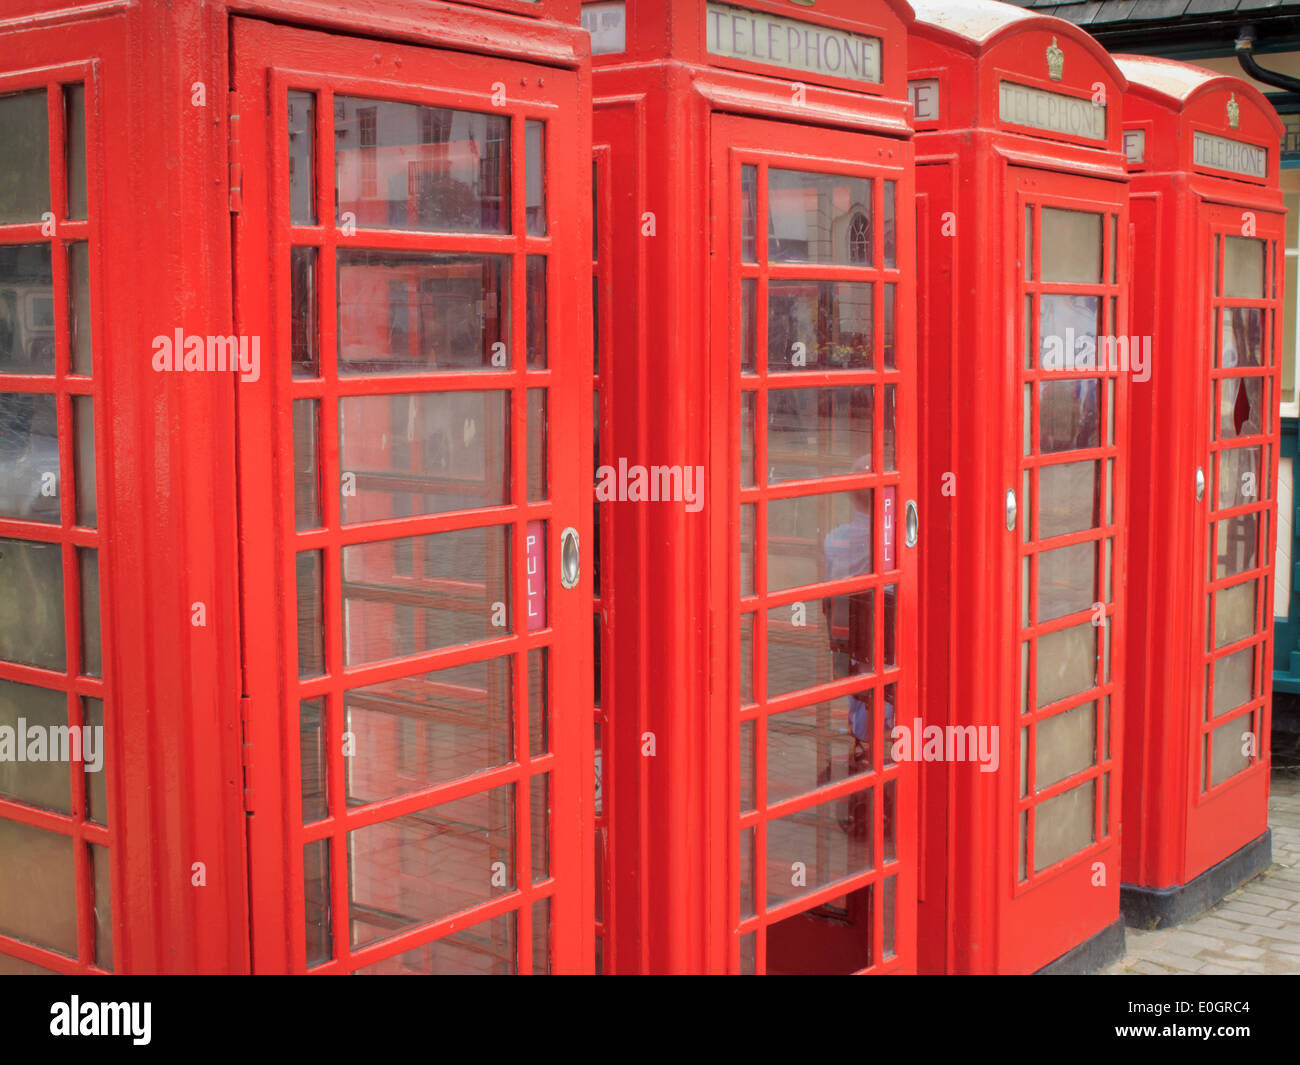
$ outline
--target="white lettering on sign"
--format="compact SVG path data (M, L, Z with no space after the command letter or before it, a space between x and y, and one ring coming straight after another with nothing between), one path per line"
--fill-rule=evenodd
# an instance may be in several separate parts
M1123 142L1126 159L1130 163L1138 164L1145 162L1145 129L1125 129L1123 133Z
M1198 131L1194 135L1193 153L1195 165L1228 171L1252 177L1263 178L1267 176L1267 149Z
M924 121L937 121L939 117L939 82L937 78L916 80L908 82L908 98L914 109L914 120L919 122Z
M999 117L1001 121L1051 132L1076 136L1102 141L1106 140L1106 105L1094 104L1091 99L1050 92L1002 80L999 87Z
M592 56L621 53L626 50L626 3L620 1L585 4L581 9L581 26L591 34L591 52Z
M721 4L709 3L706 10L706 47L710 54L807 72L875 83L881 82L881 39Z

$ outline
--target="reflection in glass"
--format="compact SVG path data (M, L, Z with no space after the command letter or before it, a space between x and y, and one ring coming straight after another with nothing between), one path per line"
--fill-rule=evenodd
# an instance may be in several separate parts
M0 646L0 659L62 672L66 669L63 593L64 588L61 545L0 538Z
M529 748L531 757L537 757L549 752L549 650L546 646L529 650L527 663L529 691ZM596 659L599 663L598 648Z
M507 635L512 631L507 570L510 533L506 526L490 526L344 546L342 552L344 661L350 665L413 654L453 644ZM398 571L404 557L413 563L409 574Z
M804 389L769 389L768 394L768 417L767 462L769 483L871 471L873 390L869 385Z
M829 263L843 265L872 265L872 179L771 168L768 172L769 258L772 262Z
M1097 379L1088 378L1079 380L1060 380L1042 381L1039 385L1039 452L1045 454L1099 446L1099 392Z
M889 269L897 268L897 257L896 252L897 244L896 221L896 181L886 180L883 185L883 223L882 228L884 268Z
M57 428L56 397L50 394L16 393L0 393L0 516L56 524L61 520L60 497L60 461Z
M1263 365L1263 311L1259 308L1228 307L1223 310L1221 316L1222 326L1220 366L1224 368L1243 367L1259 367Z
M772 697L849 676L870 673L874 659L874 592L865 591L770 608L767 617L767 696Z
M0 245L0 373L51 374L55 372L55 329L53 285L50 244ZM4 222L3 213L4 192L0 190L0 222Z
M355 736L355 752L345 760L347 801L350 805L378 801L504 765L514 758L509 657L500 657L351 689L344 696L345 730Z
M508 501L508 448L507 393L503 391L446 391L342 397L339 401L339 457L342 471L354 477L340 481L342 521L357 522L499 505Z
M529 781L529 793L531 826L530 831L530 845L532 872L532 881L536 884L547 879L550 874L549 853L549 842L551 818L550 773L544 773L532 776Z
M547 496L547 388L527 389L526 405L527 409L527 501L532 502L543 501ZM505 449L509 436L503 423L500 438L495 449L503 472L506 466ZM506 486L503 480L501 502L506 502ZM503 397L506 393L487 393Z
M1215 575L1218 579L1243 573L1257 566L1259 512L1240 515L1217 523L1217 535L1218 553Z
M868 489L851 492L841 492L774 500L768 503L767 565L768 592L810 584L862 575L872 572L872 492Z
M290 209L291 222L295 224L314 224L316 220L315 150L316 146L316 93L291 89L288 93L288 118Z
M1252 635L1256 630L1256 598L1257 582L1251 581L1215 592L1215 647L1221 647Z
M1223 450L1219 454L1218 491L1218 508L1221 510L1258 502L1263 491L1261 457L1263 448L1256 446Z
M538 255L526 256L526 298L525 315L526 365L529 370L541 370L547 367L547 257Z
M341 249L338 253L338 337L340 374L450 370L457 371L508 369L510 365L509 260L504 255L447 255L430 253Z
M774 819L767 825L767 906L772 907L872 867L872 789L852 793L846 798L825 802L784 817Z
M872 771L872 715L875 690L866 689L854 694L773 715L767 719L766 736L767 802L773 803L805 794L817 788Z
M1263 397L1265 393L1265 381L1261 378L1223 378L1220 383L1220 402L1219 439L1257 435L1265 431L1262 421L1265 408Z
M770 372L797 371L801 370L870 369L873 365L873 285L865 283L847 282L774 280L768 283L768 368Z
M11 738L6 746L10 748L0 760L0 797L22 803L67 814L71 813L70 759L72 738L68 731L68 696L63 692L0 679L0 729ZM76 733L77 755L85 756L81 749L81 733ZM32 747L33 736L40 741L39 749Z
M313 247L293 247L290 254L292 375L296 377L312 377L320 374L317 338L318 316L317 293L317 249Z
M339 214L352 213L359 228L402 229L447 232L510 233L510 119L505 116L338 95L335 99L336 194Z
M515 889L515 784L508 784L349 832L348 863L352 947L389 937L405 929L436 920Z
M304 845L304 895L306 946L306 965L310 967L331 960L333 947L333 932L331 914L330 840L326 838Z
M4 181L0 183L0 224L40 222L44 213L50 210L49 185L49 133L46 90L43 88L0 96L0 144L5 145ZM0 269L0 285L4 272Z
M476 924L356 970L356 975L513 975L517 973L517 911L511 910L494 918ZM537 914L544 913L550 899L544 899L534 904L534 950L539 930L544 941L546 930L545 919L539 927ZM534 959L534 973L546 973Z
M1100 297L1054 293L1044 293L1039 295L1039 368L1049 371L1067 371L1097 367L1105 361L1098 342L1099 333Z

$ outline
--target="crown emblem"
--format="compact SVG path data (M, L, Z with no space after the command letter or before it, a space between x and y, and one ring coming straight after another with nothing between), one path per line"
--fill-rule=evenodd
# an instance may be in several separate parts
M1240 111L1239 104L1235 101L1235 93L1230 95L1229 101L1227 103L1227 111L1229 126L1234 129L1238 128L1240 115Z
M1063 75L1064 53L1057 43L1057 39L1054 35L1050 45L1046 51L1046 55L1050 80L1060 81Z

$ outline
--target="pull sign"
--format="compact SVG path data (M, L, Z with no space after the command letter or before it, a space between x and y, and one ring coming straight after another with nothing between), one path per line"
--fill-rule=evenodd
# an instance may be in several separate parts
M882 565L885 571L895 569L895 536L896 514L896 499L897 489L891 486L884 488L882 494L883 516Z
M525 568L527 615L527 630L531 631L546 626L546 598L544 522L536 520L528 523L526 535L526 551Z
M562 532L561 545L561 584L564 589L571 589L578 584L580 577L580 554L579 537L575 528L568 527Z

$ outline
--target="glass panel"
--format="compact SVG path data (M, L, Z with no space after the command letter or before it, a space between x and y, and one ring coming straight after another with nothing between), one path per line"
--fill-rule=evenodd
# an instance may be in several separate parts
M82 673L88 676L100 677L102 672L100 597L98 554L96 549L77 548L80 570L82 639Z
M1254 682L1256 647L1252 646L1222 657L1213 663L1213 717L1247 703L1254 695Z
M525 308L526 324L525 332L526 344L526 365L529 370L544 370L547 365L547 256L528 256L526 260L526 304Z
M1233 576L1255 568L1258 564L1257 559L1259 512L1243 514L1217 523L1217 564L1215 574L1218 579Z
M1114 286L1117 282L1117 266L1119 254L1117 215L1111 214L1109 218L1109 232L1110 266L1109 282Z
M56 524L60 522L60 460L57 428L56 397L48 394L0 393L0 516Z
M872 208L872 183L870 179L772 168L768 170L769 258L772 262L830 263L844 265L871 265L873 261Z
M351 938L354 948L390 936L408 928L436 920L514 890L515 817L514 784L509 784L349 832L348 855Z
M740 513L740 596L749 596L755 594L754 549L756 510L755 504L741 504Z
M88 243L81 241L67 244L69 280L69 341L72 373L87 376L92 375L93 363L92 326L90 292L90 273Z
M1251 714L1245 714L1213 730L1212 737L1212 768L1210 786L1216 786L1248 768L1251 763L1250 750L1257 749L1254 739Z
M1103 361L1098 350L1100 299L1095 296L1043 293L1039 297L1039 368L1049 371L1069 371L1096 367Z
M869 488L854 492L841 492L769 501L768 506L767 571L768 592L773 592L804 585L862 575L872 572L872 494Z
M883 185L883 212L882 226L884 267L890 269L897 268L896 197L896 181L886 180Z
M0 933L74 957L77 953L76 901L73 842L70 837L0 818L0 853L6 857L0 864L0 898L5 902L0 908Z
M739 884L740 915L741 919L754 915L754 828L741 830L739 861L740 869Z
M355 970L356 975L513 975L517 973L517 912L512 910L491 919ZM534 922L539 912L543 912L543 922L540 927L543 945L547 929L544 911L550 899L544 899L534 904ZM534 950L538 949L537 937L538 929L535 923ZM545 968L537 969L535 961L535 972L546 972Z
M1224 309L1221 316L1222 328L1220 366L1226 368L1263 366L1263 311L1258 308L1229 307Z
M292 90L288 92L288 116L290 209L291 223L313 225L316 221L316 183L315 179L316 127L316 95L312 92Z
M1257 435L1263 432L1264 392L1264 380L1260 378L1225 378L1220 383L1220 415L1218 436L1222 439L1245 436Z
M766 736L767 802L771 804L800 795L821 787L872 771L872 719L875 690L867 689L851 695L772 715L767 719Z
M1080 544L1042 552L1038 556L1037 617L1040 624L1075 612L1089 610L1096 601L1097 542L1086 542Z
M551 960L550 937L551 930L550 915L551 900L548 896L533 903L532 923L533 927L533 975L549 975L551 971Z
M1221 647L1251 635L1256 631L1256 582L1252 581L1218 591L1215 595L1215 647Z
M324 697L300 701L300 749L301 793L304 825L322 819L328 814L327 782L328 774L328 761L326 731L325 702Z
M766 930L767 952L766 972L770 975L848 975L868 968L873 963L875 884L870 884L807 912L798 913L773 924Z
M43 88L0 96L0 143L5 145L5 181L0 184L0 224L40 222L43 214L50 210L49 187L49 134L46 90Z
M291 294L291 332L292 374L296 377L315 377L320 373L317 338L318 318L317 289L317 249L312 247L295 247L291 249L290 268Z
M346 730L355 736L356 750L346 761L347 800L350 805L378 801L511 763L514 758L509 657L499 657L346 691L344 698Z
M882 468L885 473L896 472L896 397L897 387L893 385L886 385L883 390L883 446Z
M1098 463L1090 461L1041 466L1039 470L1038 528L1040 540L1097 527L1099 520L1098 497L1099 477Z
M866 591L770 608L767 618L767 681L769 697L853 675L870 673L872 668L874 631L873 591Z
M897 877L887 877L883 882L883 957L887 959L896 956L895 943L895 905Z
M851 282L773 280L768 283L768 372L798 371L803 370L869 369L873 367L873 296L871 284Z
M390 101L335 96L335 152L338 211L353 213L357 227L452 232L510 233L510 122L509 117Z
M1045 381L1039 383L1039 452L1045 454L1099 446L1099 382L1096 378L1079 380Z
M768 393L767 471L769 483L871 471L873 390L869 385L833 388L770 389Z
M547 388L527 389L527 501L534 502L545 500L548 494L547 459L548 426L547 415ZM505 447L510 437L503 422L501 429L498 462L502 472L502 496L500 502L506 502L504 475L505 465ZM496 393L504 397L505 393Z
M756 933L750 933L741 937L740 950L740 975L756 975Z
M103 701L92 697L82 697L83 724L90 730L88 738L93 747L88 746L83 738L87 820L105 826L109 823L105 766L107 761L106 738Z
M318 450L319 416L319 401L315 399L293 400L295 530L313 529L321 525ZM345 489L352 485L345 483L344 507L355 500L355 493L349 495ZM374 441L381 444L389 439L385 436L382 441Z
M1040 722L1037 727L1037 743L1035 751L1035 790L1040 791L1094 764L1096 748L1096 705L1095 700L1054 715Z
M884 782L882 794L883 808L883 862L897 861L896 824L895 819L897 795L897 783L894 779Z
M741 258L743 262L755 262L757 257L756 244L757 222L757 167L751 163L741 167Z
M533 883L537 883L545 880L549 875L549 828L551 819L549 773L543 773L530 778L530 814L531 823L530 846Z
M111 971L113 967L113 935L111 905L110 866L110 856L108 848L93 844L89 849L91 862L94 897L93 914L95 953L96 964Z
M525 124L526 230L529 235L544 236L547 231L545 173L545 122L538 120L527 120Z
M741 442L740 487L753 487L755 483L755 431L757 403L757 394L751 391L741 392L741 422L740 426ZM769 439L769 462L773 451L772 443Z
M93 400L90 396L73 396L72 400L75 437L76 525L93 529L97 523L97 487L95 465L95 446Z
M741 616L740 623L740 646L739 650L740 666L740 705L747 705L754 702L753 672L753 647L754 613L748 613Z
M1042 281L1049 282L1097 284L1103 281L1102 215L1043 206L1040 213L1041 233L1041 259Z
M85 91L82 83L63 86L66 120L66 151L67 219L85 219L88 215L85 116Z
M897 704L897 684L886 684L883 690L883 713L881 718L882 756L882 765L886 768L894 764L894 750L892 740L892 732L895 722L895 711Z
M1098 670L1096 629L1089 622L1038 637L1037 660L1036 706L1040 708L1091 688L1097 683Z
M755 764L755 736L756 730L755 721L741 721L739 731L739 756L740 764L739 807L742 812L753 809L756 805L754 768Z
M339 441L342 519L346 522L370 521L414 514L430 514L502 504L508 502L508 446L507 393L503 391L451 391L345 397L339 399ZM534 487L530 470L530 499Z
M306 963L308 967L331 960L333 945L331 910L330 840L326 838L304 845L304 886L306 949Z
M1034 245L1033 234L1033 205L1027 205L1024 210L1024 280L1033 281L1033 249Z
M342 550L344 653L348 665L417 653L462 642L510 634L511 622L507 565L510 534L505 526L492 526L345 546ZM414 562L414 575L408 576L397 571L404 554Z
M896 369L895 330L897 284L887 282L884 286L883 331L883 363L886 370Z
M1036 874L1086 848L1094 842L1096 781L1090 780L1085 783L1041 803L1035 811L1034 844L1034 869Z
M0 372L49 375L55 373L55 337L54 298L50 244L20 244L16 245L0 245ZM0 192L0 222L7 221L3 217L5 199L13 195L10 182ZM0 115L3 111L4 98L0 96ZM0 143L12 146L12 142L0 139ZM0 117L0 129L5 124Z
M340 374L401 372L494 370L510 368L509 258L503 255L444 255L431 253L340 249L338 253L338 335Z
M889 668L897 665L896 654L896 639L897 585L892 584L884 586L883 611L883 668Z
M529 650L527 664L528 669L530 738L529 743L531 757L543 756L549 749L549 650L545 647Z
M297 585L297 622L299 677L308 677L324 673L324 637L322 603L322 578L323 552L319 551L298 552L296 559Z
M62 672L66 669L62 554L60 545L5 539L0 539L0 587L4 592L0 597L0 659Z
M83 733L74 733L69 729L67 695L63 692L0 679L0 797L67 814L71 813L70 763L74 752L79 758L89 753L82 748Z
M757 318L757 310L756 279L741 279L741 343L740 356L742 372L749 373L756 372L757 358L756 352Z
M1228 298L1264 298L1265 249L1263 240L1236 236L1226 236L1224 250L1224 296Z
M767 906L772 907L872 867L872 791L867 789L771 821L767 828Z

